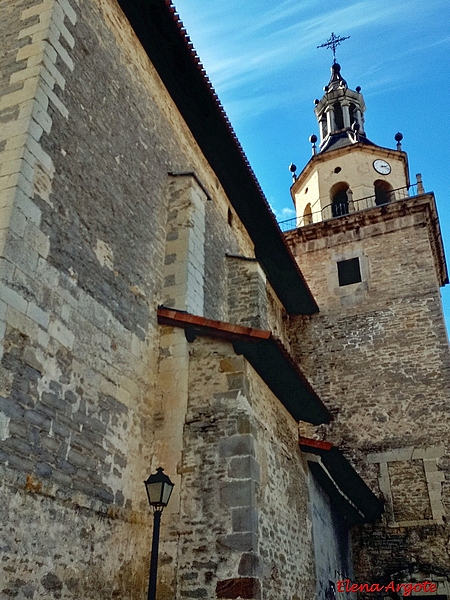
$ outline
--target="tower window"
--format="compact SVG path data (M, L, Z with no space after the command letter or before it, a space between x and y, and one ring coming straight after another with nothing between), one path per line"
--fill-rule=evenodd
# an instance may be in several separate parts
M358 257L350 259L337 262L339 285L340 287L360 282L362 281L361 274L360 263Z
M338 130L344 128L343 113L342 108L339 102L336 102L333 107L334 109L334 113L336 129Z

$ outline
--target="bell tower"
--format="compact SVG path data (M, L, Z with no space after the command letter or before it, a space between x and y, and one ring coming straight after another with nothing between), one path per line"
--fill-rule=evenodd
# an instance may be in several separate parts
M450 356L440 297L440 287L449 283L434 195L425 191L420 174L414 184L410 182L407 154L401 149L402 134L395 134L396 148L379 147L367 137L364 117L365 103L359 87L351 91L342 75L340 65L334 61L323 97L314 103L320 138L311 135L312 156L298 176L294 172L291 193L296 209L296 226L284 235L319 306L317 315L292 317L292 349L303 371L333 413L332 423L304 433L340 447L378 497L386 504L381 522L352 531L356 581L441 581L437 594L450 598L447 541L450 537L450 498L444 491L450 483Z
M295 176L291 192L296 209L297 226L302 226L387 203L393 200L407 198L410 190L407 156L401 147L402 133L397 133L395 137L397 145L395 150L377 146L366 136L364 124L365 102L359 86L354 90L350 90L341 73L341 66L336 62L332 62L330 82L324 88L324 96L319 100L315 99L315 112L319 128L320 140L318 149L316 143L318 139L316 135L311 135L312 151L312 158L298 177ZM424 190L419 187L419 192Z

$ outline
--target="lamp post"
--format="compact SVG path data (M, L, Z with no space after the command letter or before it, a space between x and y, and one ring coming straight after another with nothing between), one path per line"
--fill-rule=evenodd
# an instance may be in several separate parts
M152 542L148 596L148 600L156 600L156 589L157 575L158 553L161 515L163 510L168 504L174 485L168 476L163 473L164 468L158 467L156 473L149 476L145 483L146 489L149 502L153 510L154 518L154 522Z

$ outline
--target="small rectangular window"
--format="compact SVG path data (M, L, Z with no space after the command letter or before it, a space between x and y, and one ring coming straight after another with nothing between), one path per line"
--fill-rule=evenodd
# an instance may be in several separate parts
M361 277L361 273L359 259L358 257L347 260L337 262L339 285L344 286L360 282L362 281Z

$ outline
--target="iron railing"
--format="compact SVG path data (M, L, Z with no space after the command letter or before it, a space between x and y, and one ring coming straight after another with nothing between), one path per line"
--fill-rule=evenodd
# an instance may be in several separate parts
M340 218L352 213L403 200L418 195L417 190L417 184L388 191L355 200L350 194L347 202L332 203L326 206L319 211L313 212L302 216L296 217L278 222L280 229L284 232L301 227L323 221L336 218Z

